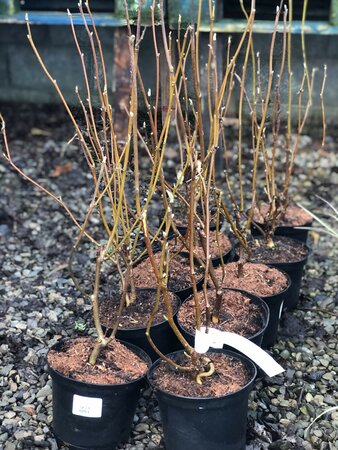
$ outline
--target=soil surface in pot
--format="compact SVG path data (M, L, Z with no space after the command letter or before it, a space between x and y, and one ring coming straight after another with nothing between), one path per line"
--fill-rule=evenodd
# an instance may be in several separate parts
M243 362L231 356L220 353L208 353L207 356L211 359L215 366L215 372L211 377L203 378L203 382L200 386L195 380L196 372L183 372L176 370L167 363L162 361L152 374L152 379L156 387L167 392L177 395L196 398L217 397L238 391L242 387L249 381L249 375ZM175 363L188 367L190 362L183 352L175 355Z
M232 244L228 237L224 234L215 230L211 230L209 233L210 238L209 251L212 258L216 258L229 252L232 248ZM171 252L175 253L188 251L184 244L183 244L179 238L176 237L169 242L169 248ZM199 258L205 259L204 251L198 236L194 251ZM187 242L188 248L189 246L189 242Z
M172 291L177 291L185 289L191 285L191 280L189 258L179 255L174 256L170 255L169 266L168 288ZM149 258L146 258L133 268L133 277L136 288L157 288L158 283ZM203 269L199 267L195 267L196 277L198 281L203 275ZM160 267L161 253L154 254L155 263L158 268Z
M270 296L281 292L288 287L288 278L279 270L264 264L248 263L244 265L242 277L238 277L238 263L234 262L224 265L224 269L221 267L215 269L216 274L221 282L223 288L231 288L240 289L262 297Z
M249 242L248 244L251 251L251 261L262 263L289 263L298 262L304 259L308 254L308 249L303 243L283 237L279 237L275 236L273 240L274 244L273 248L268 247L263 239L255 239Z
M50 350L48 354L48 362L53 369L67 377L78 381L96 384L121 384L133 381L145 375L148 367L146 362L118 341L114 340L102 351L95 365L90 365L88 361L95 342L93 338L82 337L65 341L61 348L57 350Z
M187 205L182 202L177 203L172 206L172 211L175 218L175 222L176 226L181 227L188 227L189 219L189 214ZM214 199L210 198L209 208L210 216L210 221L209 223L211 227L215 227L217 222L217 217L216 212L217 210L215 206ZM197 205L197 213L201 218L203 213L202 207L199 202ZM190 194L185 194L181 193L187 202L190 204Z
M284 217L278 218L277 222L277 226L283 226L294 227L303 226L308 223L313 221L313 217L301 208L294 205L289 205L286 210ZM253 219L258 224L263 224L265 215L269 212L269 205L264 203L265 204L261 204L259 209L257 208L255 209Z
M262 329L263 323L261 308L248 297L240 292L223 290L222 303L218 324L212 323L212 327L224 331L236 333L245 337L250 337L255 335L258 331ZM192 298L182 304L178 314L178 319L181 325L190 333L194 333L196 328L195 317L195 304ZM202 325L206 324L205 300L202 290L198 295L201 307L201 313ZM210 305L212 310L215 300L215 290L209 289L207 292Z
M137 296L134 302L124 309L119 321L119 328L126 329L145 328L156 299L156 290L144 289L137 289L136 293ZM110 329L114 326L119 307L119 302L114 299L110 299L101 303L100 308L100 318L102 325ZM153 325L155 325L167 319L163 318L166 314L166 308L162 294L159 299L158 310L154 316ZM170 298L174 314L177 310L179 305L179 299L172 293L168 292Z

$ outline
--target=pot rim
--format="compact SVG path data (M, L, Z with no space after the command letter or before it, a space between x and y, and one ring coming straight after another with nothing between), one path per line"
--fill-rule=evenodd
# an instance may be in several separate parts
M289 241L294 242L301 245L307 252L307 253L303 258L296 261L282 262L284 261L266 262L259 262L255 260L251 260L247 261L250 262L254 264L264 264L268 266L271 266L275 264L299 264L305 262L309 258L312 253L312 251L310 247L304 242L303 242L298 239L291 238L287 236L274 235L274 239L279 240L285 240ZM249 242L254 241L261 241L263 238L263 236L252 236ZM237 257L238 255L236 251L240 245L237 243L234 248L234 257Z
M48 360L48 355L50 350L54 350L66 342L79 338L79 336L75 337L71 337L63 338L59 340L49 348L46 357L48 368L50 374L52 373L57 376L64 380L88 387L102 389L109 389L114 386L117 387L122 386L120 387L128 386L140 381L147 376L147 373L152 364L151 360L147 353L142 349L133 344L127 342L122 340L115 339L131 350L138 356L147 364L148 368L145 374L133 380L127 382L111 384L103 384L93 383L77 380L69 377L54 369L50 364ZM90 336L86 336L94 340L96 339ZM137 352L134 351L137 350Z
M276 229L281 229L279 228L286 229L304 229L304 227L311 227L314 221L314 219L308 221L303 225L299 225L295 226L289 225L278 225L277 224ZM251 226L255 227L255 224L259 225L257 226L262 226L263 224L263 223L255 221L252 221Z
M268 325L270 316L270 310L263 298L252 293L243 290L231 288L222 288L223 291L231 291L240 292L242 295L254 300L258 300L258 301L262 307L261 310L263 323L264 325L254 334L247 337L243 336L251 340L255 338L259 335L264 333ZM179 319L178 314L177 319L178 323L183 330L188 334L194 338L194 334L189 331L184 327ZM192 296L190 296L184 303L188 302ZM184 305L182 303L179 309ZM265 319L265 324L264 322Z
M267 265L280 264L299 264L304 262L308 259L312 252L309 246L305 243L297 239L291 238L291 237L275 235L273 239L280 240L285 240L289 241L294 242L301 245L302 247L306 249L307 253L304 257L296 261L286 262L280 261L282 262L265 262L261 264L265 264ZM257 240L259 241L263 239L262 235L256 237L252 237L249 242L252 241ZM238 244L235 247L235 251L237 247L238 249ZM256 262L254 261L249 261L252 262Z
M301 227L310 226L311 226L314 221L314 217L310 217L308 221L303 225L296 226L290 225L285 225L281 224L280 226L279 223L276 227L276 229L279 228L284 228L297 229ZM259 226L264 225L264 222L260 222L256 220L252 220L251 222L251 226L255 226L256 223ZM291 206L296 208L302 211L302 208L292 202L290 202L288 206ZM246 211L247 215L250 211L250 209L249 209Z
M183 293L186 290L191 288L192 286L190 285L185 288L178 290L172 290L168 288L168 290L174 294L179 296L179 293ZM140 257L139 261L132 267L137 267L138 265L149 257L146 253L141 259ZM180 252L176 255L184 256L183 257L187 258L189 257L189 253L185 252ZM204 278L204 274L202 274L200 278L197 279L196 284L197 285L203 282ZM196 258L194 258L194 259L196 266L198 263L198 262ZM137 288L140 289L152 289L150 288ZM159 252L159 251L155 251L154 254L160 253Z
M251 291L247 291L243 289L232 287L228 289L231 289L244 292L258 296L260 298L265 301L265 299L273 299L274 297L282 295L286 293L290 289L292 282L291 278L288 273L283 270L284 269L277 268L267 264L263 263L248 261L249 264L259 264L264 265L269 268L273 268L277 270L282 273L285 277L288 283L286 287L283 290L273 294L264 296ZM230 262L225 264L224 266L225 268L227 264L231 264L237 261L232 261Z
M239 389L233 392L223 395L215 397L188 397L168 392L155 385L152 379L152 374L154 371L162 361L161 359L156 360L151 366L148 370L147 375L147 380L150 386L154 389L171 398L176 399L178 398L186 400L188 402L192 401L193 402L197 401L202 402L211 402L214 400L219 400L232 397L243 390L247 389L254 381L257 375L257 369L254 363L250 359L243 355L226 349L213 349L204 354L209 355L213 353L223 353L234 358L242 361L245 365L249 372L249 379L247 383ZM168 357L180 353L184 353L184 350L179 350L166 355Z
M172 290L168 288L169 291L179 296L179 294L184 292L189 289L192 289L192 285L190 285L185 288L177 290ZM203 283L204 277L205 277L204 272L196 281L196 283L197 289L199 284ZM187 252L179 252L178 255L188 259L189 257L189 253ZM195 266L199 264L196 258L194 257Z

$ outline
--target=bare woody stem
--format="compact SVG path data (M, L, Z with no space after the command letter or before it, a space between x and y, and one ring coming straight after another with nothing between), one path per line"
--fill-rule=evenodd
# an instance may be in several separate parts
M95 273L94 288L93 293L91 297L92 306L92 310L95 328L98 336L94 346L94 348L90 356L89 361L90 365L95 365L98 357L101 351L107 344L107 340L104 335L100 320L99 309L99 291L102 262L104 253L102 248L100 248L97 253Z

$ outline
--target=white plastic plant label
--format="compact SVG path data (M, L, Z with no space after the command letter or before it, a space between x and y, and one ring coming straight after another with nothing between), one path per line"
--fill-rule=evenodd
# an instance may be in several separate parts
M73 397L72 413L75 415L92 418L98 418L102 417L102 399L100 398L85 397L74 394Z
M216 348L222 348L225 344L239 351L248 357L266 373L270 377L276 376L285 370L266 352L258 346L246 338L237 334L228 332L223 332L209 327L207 334L205 327L201 327L200 331L196 330L195 341L195 350L199 353L206 353L209 347Z
M208 332L209 340L209 346L213 348L219 349L223 348L224 342L223 344L223 339L222 332L219 330L213 328L209 328ZM203 327L204 328L204 332L205 332L205 328Z
M196 352L199 353L206 353L211 345L210 344L209 334L205 334L205 328L203 327L202 326L201 330L196 330L195 337L195 342L194 347Z

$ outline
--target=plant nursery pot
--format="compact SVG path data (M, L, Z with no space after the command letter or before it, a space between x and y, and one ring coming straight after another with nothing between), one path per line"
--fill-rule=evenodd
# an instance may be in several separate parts
M248 398L257 372L254 364L242 355L225 350L216 350L212 353L221 352L243 362L249 374L247 383L237 391L218 397L209 397L203 398L185 397L167 392L154 385L153 374L161 361L155 362L148 372L148 381L154 387L160 410L166 450L185 450L189 449L200 450L244 450L246 442L246 429L248 405ZM172 356L181 352L175 352Z
M185 301L186 299L190 297L190 296L193 292L193 287L191 286L187 287L187 288L179 290L174 290L173 293L177 295L180 298L181 302ZM204 280L204 276L197 281L196 286L196 287L199 292L202 288Z
M140 396L140 390L145 384L145 375L133 381L122 384L93 384L80 381L69 378L56 371L48 364L49 373L52 379L53 405L53 430L58 440L65 444L72 450L112 450L120 443L128 439L131 429L137 403ZM122 343L129 349L139 356L150 366L152 361L144 351L129 343ZM50 350L56 350L62 346L64 340L54 345Z
M212 263L214 267L221 265L223 260L223 264L227 263L230 259L232 256L232 246L231 242L223 232L219 234L223 236L222 237L227 239L227 244L229 245L229 249L220 255L219 253L215 256L211 258ZM188 252L185 248L181 250L181 254L187 255L188 258ZM216 225L213 225L215 226L210 225L210 231L215 231L216 229ZM203 256L199 255L202 260L206 260L203 252ZM175 234L171 235L171 239L175 239ZM185 234L187 230L180 234Z
M277 338L279 324L281 315L283 308L284 303L288 298L291 285L291 280L287 273L283 272L286 277L287 277L289 282L287 288L281 292L273 295L261 297L269 308L269 321L264 333L261 345L264 349L265 348L272 346L275 342Z
M169 324L168 320L164 320L151 326L150 332L150 336L158 349L164 354L173 352L181 348L180 344ZM133 344L145 351L149 355L153 362L157 360L159 356L153 349L146 336L146 327L141 327L139 328L118 328L116 335L117 339ZM178 298L178 303L173 315L175 320L181 302Z
M283 304L283 309L291 310L295 308L299 302L299 298L302 279L304 268L307 262L310 252L309 247L303 242L295 240L296 239L287 238L288 243L292 243L294 248L301 243L302 247L307 254L297 261L293 262L283 262L283 254L280 258L280 262L259 261L283 271L288 274L291 280L291 285L289 290L288 295ZM256 262L253 258L251 262ZM259 241L263 238L258 238Z
M308 235L309 230L304 230L290 224L290 221L293 221L291 217L296 217L300 214L304 215L302 222L304 222L298 227L311 227L313 222L313 218L306 213L299 207L292 205L287 208L287 223L281 223L277 226L275 230L274 235L279 236L283 236L300 241L304 243L308 242L307 241ZM253 237L262 237L261 233L253 222L251 225L251 233ZM266 209L268 205L263 205L263 214ZM262 225L260 221L256 221L258 226Z
M262 323L260 329L254 334L249 336L245 334L245 337L260 347L262 345L263 337L266 329L268 325L270 313L269 309L267 305L261 298L257 296L247 292L234 289L224 289L229 292L233 291L242 293L246 297L250 298L253 304L257 305L262 319ZM190 345L194 346L195 337L193 333L188 330L182 325L181 321L177 317L177 322L181 332ZM225 345L224 348L235 351L231 348ZM227 331L226 329L221 331Z
M223 263L224 264L225 264L230 261L232 254L232 249L231 249L227 252L222 254L222 256L219 256L211 259L212 263L214 267L217 267Z
M276 340L278 331L279 322L283 307L283 303L286 301L289 294L289 290L291 285L291 279L287 273L274 267L272 268L275 269L283 275L287 281L287 285L277 293L269 295L258 295L254 284L244 289L236 286L228 285L223 286L242 292L247 292L260 297L267 305L269 309L269 320L263 336L262 347L265 348L273 345ZM252 262L245 264L245 267L250 266L252 271L254 266L260 267L262 265ZM228 266L234 266L235 262L225 266L225 271ZM265 276L265 270L260 274L260 278ZM266 263L263 267L269 267Z
M288 299L291 286L291 280L288 274L282 270L278 269L285 275L288 280L288 286L282 291L273 295L267 296L261 296L262 300L265 302L269 309L269 320L266 328L264 332L263 337L261 344L261 348L267 348L272 346L276 342L280 320L281 315L283 310L284 304ZM241 290L240 290L242 292L246 292Z
M183 289L170 289L174 294L178 296L181 301L182 302L186 300L193 292L193 288L191 284L189 286ZM204 280L204 274L197 279L196 283L196 287L198 291L202 289ZM180 255L188 259L189 259L189 254L181 251ZM198 263L195 259L195 263L198 264ZM170 275L169 273L169 277L170 279Z
M175 294L179 297L182 302L194 291L189 281L185 280L183 275L183 280L176 280L182 275L182 271L185 267L180 270L176 269L174 276L170 270L169 272L168 283L168 287L169 291ZM152 269L147 261L149 259L145 256L134 266L135 270L137 268L147 271L136 275L134 270L134 282L137 289L157 289L157 280L153 274L148 280L144 274L152 273ZM199 275L196 283L198 291L202 288L204 279L204 275ZM188 259L189 257L188 253L181 252L177 255L183 259ZM181 282L183 285L181 288L177 287L177 282ZM157 257L158 253L155 253L155 257ZM187 270L190 270L189 266Z
M300 291L304 267L306 264L308 259L308 255L299 262L291 263L274 263L270 265L286 272L289 275L291 280L291 284L288 295L283 305L283 309L287 310L291 310L297 307L299 301Z

